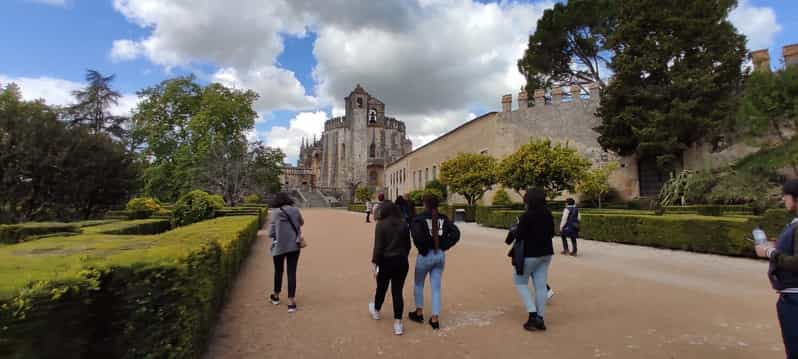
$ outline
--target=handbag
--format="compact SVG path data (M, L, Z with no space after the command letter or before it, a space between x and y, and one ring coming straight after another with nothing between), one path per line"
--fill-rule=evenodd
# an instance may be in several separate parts
M285 215L289 222L291 226L294 230L297 236L297 241L296 241L300 248L304 248L308 246L303 236L286 211L281 208L280 207L280 211Z

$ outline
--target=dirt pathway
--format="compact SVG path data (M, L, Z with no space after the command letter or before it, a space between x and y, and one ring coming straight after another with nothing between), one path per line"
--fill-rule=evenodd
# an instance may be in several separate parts
M273 270L266 237L258 240L221 315L206 358L619 358L784 358L775 310L776 295L768 287L765 262L587 241L580 241L580 258L555 256L549 278L556 292L547 310L548 331L531 333L520 329L526 314L511 282L512 269L502 240L505 232L463 223L463 240L448 253L444 275L442 329L436 333L428 326L405 321L405 336L392 335L390 294L383 309L383 320L373 322L366 309L375 287L369 266L374 224L366 224L362 215L338 210L305 210L305 234L310 246L300 254L298 281L298 313L288 315L285 305L272 306L265 295L271 290ZM405 286L406 311L412 308L412 271L415 261L415 249L411 255L411 273ZM425 298L429 304L429 285Z

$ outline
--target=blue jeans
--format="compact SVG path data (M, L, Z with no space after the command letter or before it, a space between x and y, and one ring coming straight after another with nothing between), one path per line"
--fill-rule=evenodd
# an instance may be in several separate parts
M430 277L432 302L432 315L436 316L440 314L441 306L441 281L445 263L445 256L442 250L428 252L426 256L418 255L416 261L415 272L414 297L416 308L423 308L424 302L424 283L428 273Z
M780 294L777 304L777 312L786 352L787 358L792 359L798 358L798 294L788 294Z
M547 279L549 266L551 262L552 256L545 256L541 257L529 257L525 258L523 274L517 275L514 269L513 277L516 288L528 312L536 312L542 319L545 314L545 308L547 300ZM535 298L534 303L532 297L531 290L528 285L530 277L531 277L535 291Z

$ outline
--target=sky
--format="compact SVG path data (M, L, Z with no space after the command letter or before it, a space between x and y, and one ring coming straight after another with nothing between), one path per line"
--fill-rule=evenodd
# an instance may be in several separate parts
M358 83L386 104L386 113L407 123L408 135L416 147L483 113L499 109L502 94L517 93L524 83L516 65L542 12L553 5L553 1L388 0L0 0L0 84L12 82L19 84L26 99L44 98L50 104L64 105L73 102L71 91L83 86L87 68L116 76L113 86L124 95L113 113L130 114L137 104L137 91L178 75L194 74L201 83L219 82L228 86L255 90L260 96L255 107L260 116L250 137L282 149L287 155L287 162L295 163L302 138L320 137L325 119L343 114L343 99ZM748 38L748 49L770 49L773 66L780 66L781 46L798 42L798 0L741 0L729 19Z

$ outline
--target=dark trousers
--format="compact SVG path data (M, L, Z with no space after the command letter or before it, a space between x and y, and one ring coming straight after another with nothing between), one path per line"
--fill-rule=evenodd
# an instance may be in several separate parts
M370 220L371 211L367 211L366 214L367 214L366 217L366 221L367 223L371 221Z
M783 340L787 356L787 359L798 359L798 294L780 294L777 304L777 310L778 318L780 323Z
M288 266L287 276L288 282L288 298L295 298L296 284L296 275L297 267L300 251L296 251L273 256L275 270L274 271L274 293L280 293L282 288L282 280L284 269L284 263L287 262Z
M380 310L384 301L389 284L390 282L394 315L394 319L402 319L404 307L403 294L403 288L409 269L409 264L406 256L393 256L391 257L383 257L380 262L379 271L377 277L377 287L374 301L376 310Z
M570 251L569 250L569 245L568 247L567 237L563 234L561 237L563 245L563 250L566 252ZM576 236L572 236L571 239L573 249L572 253L577 253L577 240Z

